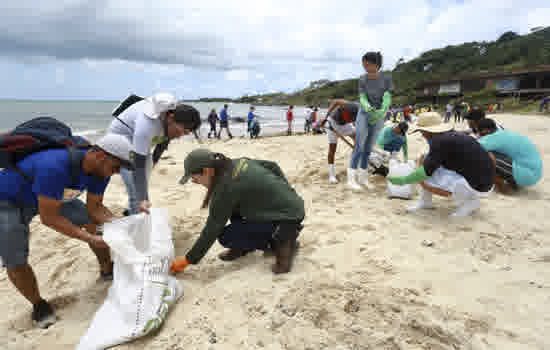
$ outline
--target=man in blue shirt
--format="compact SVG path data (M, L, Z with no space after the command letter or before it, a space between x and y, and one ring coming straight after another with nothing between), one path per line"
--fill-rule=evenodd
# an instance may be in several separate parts
M220 130L218 134L218 138L221 138L221 133L224 128L225 128L230 139L232 138L232 135L229 129L228 125L228 121L229 117L227 113L228 105L226 104L225 103L223 108L220 112Z
M248 114L247 125L247 130L250 134L251 132L251 126L253 119L254 121L255 113L254 115L255 107L253 106L251 106Z
M482 119L478 124L480 136L479 142L486 151L488 151L495 164L496 169L495 184L500 192L507 193L520 187L525 187L535 185L542 177L542 160L540 154L533 143L528 138L508 130L499 130L493 119Z
M20 294L33 304L32 318L38 327L46 328L55 322L56 318L51 305L41 297L34 271L28 262L29 248L29 223L35 215L40 215L40 219L43 224L67 236L87 242L97 257L103 279L112 279L112 263L109 252L109 248L97 231L97 225L101 225L114 219L114 214L103 205L103 195L112 175L119 172L121 167L132 167L130 153L132 146L123 135L108 134L89 149L74 149L80 161L80 170L78 177L74 175L74 161L67 149L50 149L30 154L16 164L18 170L6 169L0 172L0 256L3 264L7 269L7 275ZM83 192L87 190L86 204L76 198Z

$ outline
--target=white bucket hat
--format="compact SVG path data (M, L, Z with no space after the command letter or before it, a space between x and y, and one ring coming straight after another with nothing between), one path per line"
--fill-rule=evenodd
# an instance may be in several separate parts
M149 102L144 109L143 113L147 116L152 119L156 119L163 113L167 111L175 109L177 104L177 101L175 96L169 93L158 93L145 99Z
M108 154L120 160L121 162L121 167L131 169L135 168L131 156L132 146L128 139L122 135L114 134L107 134L98 140L94 145L99 148Z
M444 123L439 113L435 112L426 112L420 114L416 122L416 129L410 134L420 131L424 131L434 133L442 133L447 132L453 130L453 125L449 123Z

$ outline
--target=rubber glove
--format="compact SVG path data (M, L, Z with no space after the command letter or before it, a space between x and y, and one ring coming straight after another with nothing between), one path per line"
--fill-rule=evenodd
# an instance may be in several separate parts
M371 112L375 110L375 108L370 105L367 95L364 93L360 95L360 105L364 112Z
M404 185L422 182L422 181L426 180L429 176L425 173L425 170L423 166L421 166L407 176L399 177L389 177L387 178L389 182L395 185Z
M184 270L189 264L189 262L186 257L176 257L172 262L170 267L170 271L173 273L179 272Z

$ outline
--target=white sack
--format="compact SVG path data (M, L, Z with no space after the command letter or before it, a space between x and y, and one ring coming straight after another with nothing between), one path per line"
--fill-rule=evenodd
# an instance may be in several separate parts
M169 274L170 264L174 257L174 249L167 211L163 209L152 209L150 215L140 214L127 217L104 225L104 240L110 246L114 267L114 279L104 303L97 312L90 327L78 346L76 350L90 350L105 349L146 335L160 328L164 321L170 308L183 294L183 287L178 280Z

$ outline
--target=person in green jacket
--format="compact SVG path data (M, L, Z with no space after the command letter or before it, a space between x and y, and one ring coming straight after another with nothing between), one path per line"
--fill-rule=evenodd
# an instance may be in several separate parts
M209 215L205 226L196 242L186 256L177 258L173 262L171 268L173 272L182 271L188 264L197 264L216 241L228 249L218 256L221 260L232 261L255 250L273 251L277 260L272 270L275 274L290 272L297 247L297 238L303 226L301 224L305 216L304 201L291 186L280 168L275 162L245 158L230 159L219 153L214 153L206 149L198 149L191 152L184 161L185 174L179 183L186 184L190 178L195 184L200 184L207 188L207 192L202 207L209 207ZM226 226L228 219L230 224Z
M406 163L408 160L408 145L407 138L406 134L408 130L408 123L403 121L398 124L394 126L388 126L383 129L379 134L376 142L379 147L385 151L392 153L397 152L402 149L403 150L404 160Z

